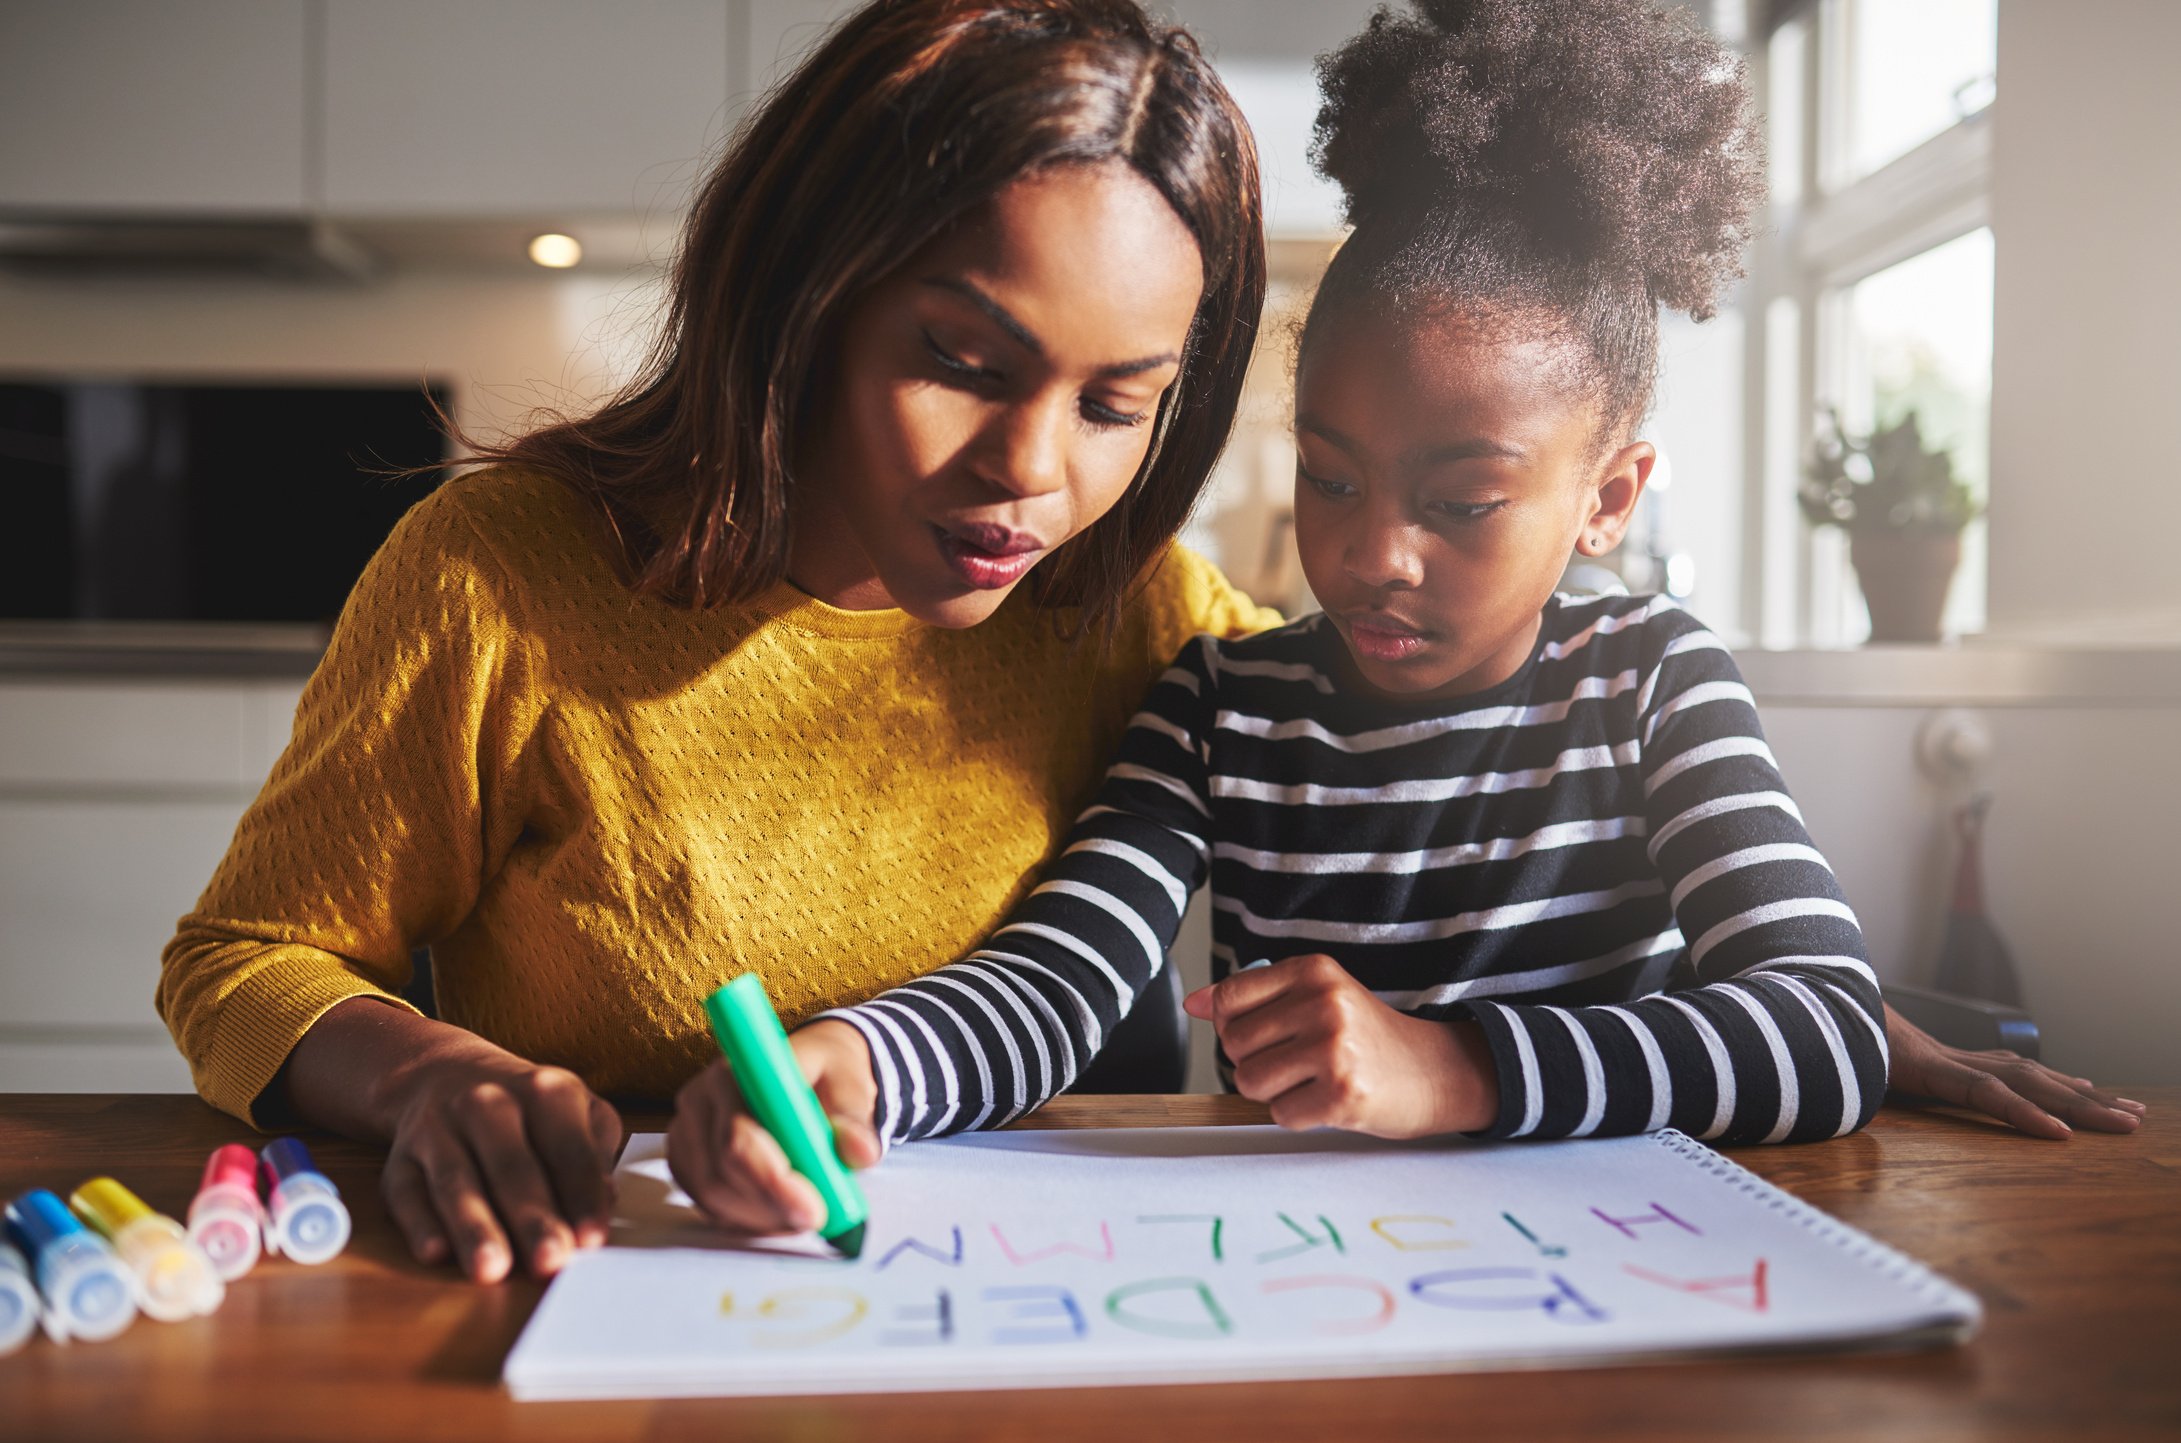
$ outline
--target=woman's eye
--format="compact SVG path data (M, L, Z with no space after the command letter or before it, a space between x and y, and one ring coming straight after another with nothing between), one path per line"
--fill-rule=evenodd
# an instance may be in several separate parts
M1329 499L1341 499L1357 494L1355 487L1347 483L1315 475L1298 463L1298 474L1321 495Z
M965 360L946 349L928 332L922 332L922 339L929 356L947 376L961 383L976 385L990 385L1001 379L1000 374L990 368L977 365Z
M1138 426L1145 422L1152 413L1152 408L1146 407L1134 412L1125 412L1087 398L1081 404L1082 415L1094 426L1103 429L1123 429Z

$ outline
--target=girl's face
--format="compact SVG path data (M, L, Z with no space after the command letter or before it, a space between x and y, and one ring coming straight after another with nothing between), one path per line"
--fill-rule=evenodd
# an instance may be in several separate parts
M1484 328L1458 313L1393 322L1355 310L1323 318L1302 358L1297 381L1296 534L1306 577L1369 688L1392 695L1463 694L1494 686L1519 671L1534 645L1542 611L1573 551L1599 556L1617 544L1654 460L1654 448L1640 441L1600 456L1597 411L1571 383L1571 360L1562 342L1514 336L1519 326Z
M831 403L798 467L789 576L806 591L845 609L900 608L933 625L961 629L986 619L1037 562L1106 513L1123 496L1147 455L1161 396L1175 379L1204 282L1192 234L1159 193L1125 164L1061 167L1016 181L984 207L913 256L850 311L835 359Z

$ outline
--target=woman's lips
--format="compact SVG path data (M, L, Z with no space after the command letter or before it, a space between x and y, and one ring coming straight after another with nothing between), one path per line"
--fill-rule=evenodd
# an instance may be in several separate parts
M1355 651L1364 658L1377 661L1398 662L1415 655L1428 644L1427 634L1404 622L1385 617L1351 615L1348 619L1349 639Z
M1044 544L1034 536L991 525L972 524L953 527L933 526L940 554L957 576L974 589L987 590L1004 588L1018 582L1044 554Z

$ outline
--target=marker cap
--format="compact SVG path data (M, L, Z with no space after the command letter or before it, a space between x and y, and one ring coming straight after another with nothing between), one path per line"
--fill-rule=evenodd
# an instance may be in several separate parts
M0 1243L0 1357L17 1350L30 1338L38 1325L40 1310L36 1290L29 1273L28 1263L17 1249L7 1243Z
M317 1170L306 1147L296 1138L278 1138L259 1155L268 1188L269 1244L297 1262L314 1265L329 1261L343 1251L351 1235L352 1221L334 1184Z
M190 1206L187 1222L190 1238L201 1248L223 1280L231 1282L248 1273L261 1256L264 1220L256 1185L258 1158L249 1147L230 1143L214 1151L208 1162L199 1191Z
M56 1336L100 1342L126 1329L136 1316L135 1284L128 1270L106 1240L85 1228L53 1192L41 1189L24 1194L6 1208L9 1238L29 1260Z
M105 1235L136 1277L138 1304L147 1315L159 1321L175 1321L215 1311L224 1300L224 1285L209 1258L191 1240L178 1222L151 1209L128 1188L108 1176L88 1180L71 1195L70 1204L78 1216Z

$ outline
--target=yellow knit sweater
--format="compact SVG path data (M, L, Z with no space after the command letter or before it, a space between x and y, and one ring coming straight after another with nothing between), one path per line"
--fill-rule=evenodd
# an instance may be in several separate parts
M1235 635L1277 622L1178 547L1132 606L1111 649L1065 642L1022 594L965 632L928 627L897 611L842 612L785 585L743 607L696 613L634 596L617 581L592 509L552 480L504 468L460 478L411 510L365 571L299 704L293 736L200 901L165 950L157 1003L207 1100L243 1118L305 1032L335 1003L404 986L412 945L430 943L440 1015L533 1060L568 1066L606 1094L666 1097L713 1055L700 1001L736 972L757 970L787 1023L873 995L971 951L1018 900L1087 797L1147 684L1195 631Z

